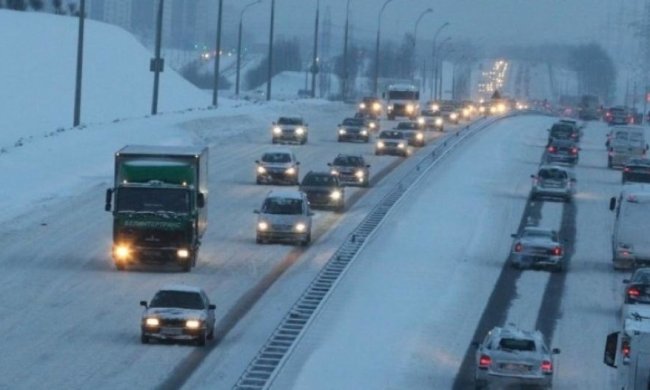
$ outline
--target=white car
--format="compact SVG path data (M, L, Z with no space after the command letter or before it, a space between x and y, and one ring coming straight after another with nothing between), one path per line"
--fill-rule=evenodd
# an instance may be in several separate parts
M531 267L549 267L557 271L563 271L566 266L564 258L564 247L561 242L556 231L549 229L528 226L524 228L519 234L512 234L514 241L512 246L511 261L512 266L516 268Z
M255 160L256 166L256 184L291 184L295 185L299 184L299 167L300 163L297 159L295 155L290 149L282 147L274 147L264 152L259 160Z
M280 117L277 121L272 123L271 133L272 131L272 144L281 143L294 143L305 144L308 140L309 126L302 117Z
M309 245L311 238L312 218L313 214L310 208L306 194L298 190L273 190L268 193L260 209L254 211L258 216L256 227L256 242L259 244L276 241L297 243L303 246Z
M548 389L552 387L553 374L554 370L553 355L560 353L559 349L550 350L545 343L543 336L540 331L529 331L520 329L513 324L509 324L505 326L493 328L480 343L476 341L472 344L477 348L476 354L475 385L476 389L495 388L499 389L520 388L524 386L534 386L538 388Z
M146 345L151 339L166 340L195 341L200 346L205 346L206 340L214 338L215 315L215 305L211 304L205 292L197 287L181 285L172 285L163 288L155 294L150 303L143 301L139 302L145 308L141 320L141 342Z

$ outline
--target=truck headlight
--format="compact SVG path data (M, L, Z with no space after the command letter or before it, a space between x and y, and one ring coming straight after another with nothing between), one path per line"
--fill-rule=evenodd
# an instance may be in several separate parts
M341 199L342 195L341 191L338 190L334 190L330 195L330 196L333 200L337 200Z
M191 329L197 329L200 327L201 323L199 320L187 320L185 324L186 328Z
M377 148L381 149L385 147L385 145L382 141L378 141L380 142L377 142Z
M146 318L145 321L145 325L149 327L158 327L160 324L160 322L158 318Z
M298 223L295 225L295 229L296 231L301 233L306 231L306 225L303 223Z
M188 258L189 256L189 250L185 249L181 249L177 250L177 257L180 258Z
M129 246L125 245L117 245L114 249L114 256L119 259L122 260L129 258L131 253L131 249Z
M425 124L425 119L423 117L419 117L417 120L417 123L422 126Z
M258 166L257 169L257 173L260 174L265 174L266 172L266 168L262 166Z
M273 128L273 133L277 135L280 135L282 133L282 129L281 128L276 126L276 127Z
M260 221L257 226L259 231L266 231L268 228L268 223L264 221Z
M374 102L372 107L374 111L377 111L381 110L381 104L376 102Z
M291 167L289 168L284 172L288 175L295 175L296 171L294 167Z
M339 134L343 135L346 134L346 130L344 129L339 129Z
M394 105L393 104L389 104L391 105L387 105L389 106L387 107L389 111L393 110L394 109Z
M304 128L300 127L297 127L295 131L297 135L303 135L305 131Z
M414 111L415 110L415 106L412 104L407 104L406 107L406 111L410 113Z

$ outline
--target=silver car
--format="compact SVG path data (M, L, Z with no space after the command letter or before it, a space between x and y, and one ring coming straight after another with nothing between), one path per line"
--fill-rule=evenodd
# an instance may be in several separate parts
M299 168L300 162L298 162L293 152L289 148L275 147L264 152L260 159L255 161L256 165L256 184L267 184L280 183L297 185L299 182Z
M385 130L380 133L375 146L375 155L382 155L386 154L395 155L399 155L404 157L408 156L409 152L408 146L409 146L408 140L405 136L404 132L395 130Z
M511 254L511 263L514 268L533 267L549 267L557 271L565 270L564 247L561 242L556 231L544 228L534 227L525 227L520 233L511 235L514 239Z
M215 313L215 305L211 304L205 292L197 287L181 285L172 285L163 288L155 294L150 303L143 301L139 302L145 308L141 321L141 342L146 345L151 339L166 340L181 340L194 341L200 346L204 346L207 340L214 339Z
M536 200L542 198L558 198L567 202L571 201L575 192L575 187L576 181L573 170L565 167L552 165L541 165L536 175L530 175L533 180L530 196L531 200Z
M293 242L305 246L309 244L311 240L312 215L306 194L297 190L273 190L268 193L262 205L261 209L255 211L258 216L256 227L256 240L257 244L277 241L288 242Z
M428 110L422 110L421 115L417 120L418 124L424 128L430 129L434 129L438 131L444 131L444 118L440 115L438 111L434 111L430 109Z
M308 141L308 134L309 130L308 125L302 117L280 117L277 122L273 122L272 127L272 143L290 142L304 144Z
M553 361L553 355L560 353L559 349L550 350L545 343L543 336L540 331L531 331L523 330L511 323L503 327L494 327L486 336L482 342L474 342L473 344L477 349L476 354L475 385L476 389L493 388L510 388L510 386L533 386L549 390L552 386L554 366Z

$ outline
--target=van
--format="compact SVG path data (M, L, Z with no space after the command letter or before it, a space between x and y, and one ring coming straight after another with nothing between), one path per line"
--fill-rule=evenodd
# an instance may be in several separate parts
M638 265L650 265L650 242L647 238L647 233L650 229L650 185L644 184L630 184L625 185L618 198L612 197L609 206L610 210L615 212L615 220L612 238L612 256L614 269L634 268Z
M622 328L618 331L607 335L603 360L606 365L617 369L617 379L616 389L631 390L646 389L650 388L650 312L647 307L639 307L634 312L630 312L623 320Z
M607 145L608 149L608 168L619 167L624 166L629 158L645 156L648 149L648 144L646 143L643 126L618 126L613 128L608 137Z

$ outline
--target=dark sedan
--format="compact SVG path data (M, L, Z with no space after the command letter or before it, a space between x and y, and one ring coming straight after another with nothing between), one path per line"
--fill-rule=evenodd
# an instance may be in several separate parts
M310 205L314 208L324 208L333 209L337 211L343 211L345 205L344 194L344 189L336 175L333 175L329 172L316 172L310 171L303 179L300 186L300 190L306 194Z
M622 183L633 182L646 183L650 183L650 159L642 158L630 158L624 166L622 174Z
M547 148L544 159L546 164L563 164L574 165L578 163L580 150L575 141L568 139L553 139Z

